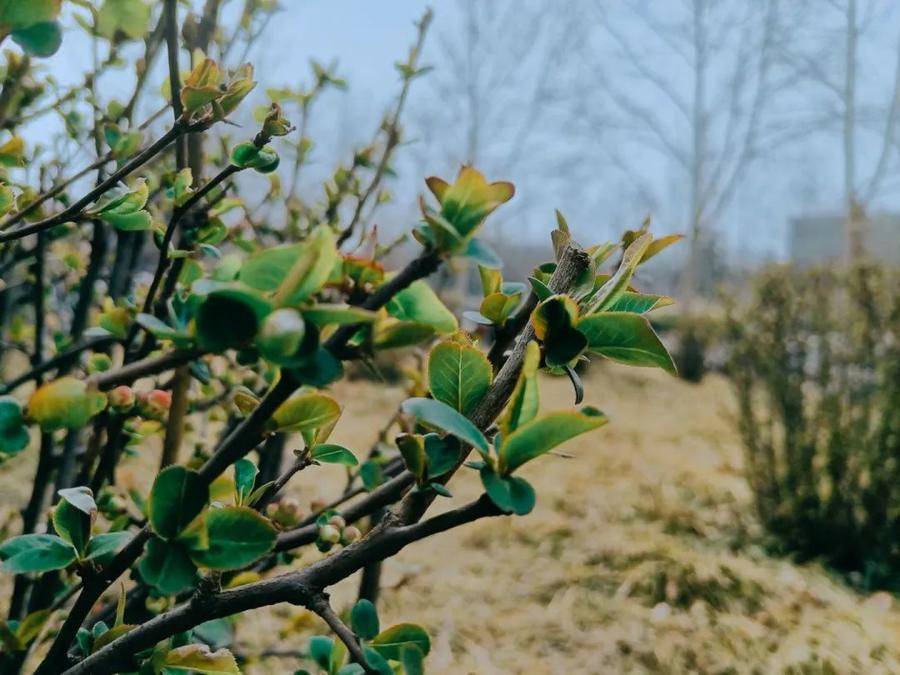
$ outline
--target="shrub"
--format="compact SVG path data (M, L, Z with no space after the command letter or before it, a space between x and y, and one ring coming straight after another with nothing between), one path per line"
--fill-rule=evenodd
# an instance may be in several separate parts
M687 381L695 383L701 382L707 371L706 358L706 353L709 341L709 337L698 324L698 322L685 317L678 322L679 339L678 348L675 356L680 376Z
M731 352L729 374L738 396L740 433L746 450L747 473L762 524L774 537L780 550L792 552L804 559L819 558L844 573L851 573L866 586L896 587L900 561L900 387L900 297L897 274L865 263L846 271L818 270L798 273L788 268L771 269L756 280L753 300L745 307L732 310L727 326Z
M88 117L70 114L68 133L97 145L96 184L78 197L71 178L42 194L25 180L51 171L18 137L3 147L1 256L8 289L21 288L2 316L2 343L18 345L31 363L6 377L0 405L0 452L5 460L36 452L37 464L19 533L0 543L2 570L16 578L6 620L2 622L3 672L18 672L28 657L40 660L36 673L179 672L239 673L224 617L283 602L308 608L335 636L315 636L300 651L311 669L332 674L421 672L431 642L424 628L411 623L382 627L374 603L362 598L343 617L333 609L326 590L362 569L370 570L408 545L476 520L531 512L537 494L517 470L571 438L603 426L607 417L590 406L541 413L538 372L569 373L580 403L581 382L573 367L591 354L638 366L675 367L645 316L660 300L628 288L636 268L677 238L654 239L644 226L619 242L585 249L574 242L561 215L552 234L555 256L526 283L508 283L479 235L491 213L514 196L510 182L489 182L474 167L463 167L453 182L427 178L431 198L421 200L422 220L412 231L420 249L400 269L388 272L369 217L401 137L399 118L409 85L423 72L418 59L430 14L421 19L416 44L400 67L402 91L375 139L326 182L322 204L281 195L275 178L262 205L249 206L237 174L274 176L293 128L287 109L298 116L301 129L319 92L342 83L333 72L314 64L312 85L301 91L273 89L252 133L217 137L221 152L208 151L201 139L230 120L256 83L249 64L229 71L203 53L249 39L271 2L248 2L236 36L217 33L215 1L179 26L177 1L167 0L158 13L142 0L119 0L98 6L80 2L71 10L114 64L124 43L145 37L146 54L137 63L137 98L153 55L165 46L170 56L168 126L155 140L145 141L131 105L112 104ZM409 396L397 410L387 411L379 442L364 460L329 438L343 411L327 387L344 377L346 365L412 345L426 350L422 366L403 381ZM486 357L425 280L453 257L480 263L486 296L480 317L496 337ZM35 2L22 16L0 4L0 20L35 58L58 47L60 2ZM284 490L298 472L331 463L347 467L347 488L307 514ZM451 496L447 483L462 469L476 472L485 494L437 515L426 514L433 501ZM12 127L44 102L39 91L9 102L6 125ZM146 475L145 485L122 489L116 470L129 465ZM96 103L93 72L86 86L67 93L63 102ZM295 176L312 143L303 135L293 144ZM148 258L154 269L150 283L134 285L135 270ZM7 81L14 61L27 73L31 63L8 51ZM181 46L193 56L189 71L178 72ZM300 555L314 545L322 555L301 565ZM22 177L12 169L28 161L34 169ZM280 453L284 447L298 447L285 464ZM237 225L225 213L242 209ZM365 245L345 251L357 235ZM100 301L100 280L110 295ZM90 244L80 230L90 225Z

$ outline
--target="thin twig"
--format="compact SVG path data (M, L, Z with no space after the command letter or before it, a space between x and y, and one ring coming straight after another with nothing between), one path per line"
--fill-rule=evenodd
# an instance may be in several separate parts
M340 618L334 611L330 604L328 595L323 592L314 596L308 605L311 610L324 620L335 634L345 645L353 662L359 664L366 673L378 673L368 665L358 637Z

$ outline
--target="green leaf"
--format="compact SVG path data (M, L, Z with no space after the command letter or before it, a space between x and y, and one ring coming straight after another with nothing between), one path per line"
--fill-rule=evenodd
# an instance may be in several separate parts
M110 40L120 33L132 39L136 40L144 37L149 30L150 14L150 6L143 0L105 0L98 13L96 27L98 34Z
M302 313L304 318L318 326L370 323L377 319L377 313L345 305L329 305L320 303L308 309L304 309Z
M9 167L22 167L26 164L24 155L25 145L24 140L19 136L13 136L0 146L0 166Z
M18 29L38 23L47 22L56 19L60 12L61 0L0 0L0 26L9 29Z
M62 42L62 31L57 21L51 21L36 24L13 31L11 35L12 39L30 55L40 57L48 57L57 52Z
M387 629L376 636L371 642L371 646L385 658L391 660L400 660L400 652L403 647L408 645L417 646L424 656L429 653L431 644L427 632L420 626L409 623L401 623Z
M164 539L174 539L203 509L209 500L209 489L198 472L191 470L179 465L173 465L162 470L155 479L148 502L148 514L151 527L155 533Z
M646 233L637 237L623 252L622 259L617 270L589 299L585 313L590 314L606 310L614 304L627 289L636 268L645 254L652 240L652 235Z
M17 199L16 194L7 184L0 183L0 215L5 215L11 211L16 205L16 201Z
M311 457L318 462L340 464L348 466L355 466L359 464L358 460L351 450L338 444L319 444L314 447L311 453Z
M608 311L613 312L629 312L639 314L643 314L658 308L672 305L674 301L670 297L644 294L626 291L610 306Z
M229 646L234 640L234 629L232 626L232 622L227 619L212 619L196 626L193 631L195 636L214 649Z
M112 191L99 200L93 208L86 211L87 215L98 217L118 229L125 231L137 231L151 229L153 220L144 207L149 197L149 187L145 179L139 179L130 187Z
M509 476L506 479L509 484L510 492L510 499L513 512L517 515L524 516L532 511L536 503L536 495L533 487L525 479L515 476Z
M183 206L190 198L194 192L192 188L193 180L193 175L191 167L186 167L177 172L172 185L171 195L176 206Z
M20 640L23 645L28 645L37 637L48 620L53 613L53 609L42 609L29 613L21 622L16 630L16 637Z
M108 223L118 230L123 231L146 231L152 229L153 223L151 214L145 210L140 210L132 213L120 214L113 213L105 215L101 215L101 219Z
M355 663L351 663L343 666L338 670L336 675L365 675L365 669L360 665Z
M585 317L579 321L577 328L587 339L590 351L610 359L629 365L661 368L672 374L676 374L676 367L670 355L652 328L647 318L641 315L624 312L604 312Z
M553 291L541 281L534 277L529 277L528 280L538 300L542 302L554 295Z
M252 509L244 507L226 507L209 510L205 516L209 537L209 545L207 549L194 549L190 551L191 558L197 564L211 569L222 570L239 569L254 562L267 553L275 546L277 531L269 521Z
M403 666L405 675L424 675L424 657L422 652L417 645L411 644L407 644L402 647L400 651L400 661Z
M340 640L336 640L332 649L329 667L329 673L335 673L344 663L347 660L348 652L346 645Z
M398 293L388 302L386 309L390 315L402 321L406 321L429 325L439 334L449 334L458 330L458 323L456 318L441 301L431 287L424 281L418 280Z
M156 316L144 313L139 313L135 319L136 323L153 335L160 339L165 339L174 340L181 337L186 337L183 333L170 326Z
M281 284L294 263L302 254L305 247L303 243L284 245L262 250L248 257L242 266L238 277L241 282L254 289L265 292L275 291Z
M118 531L99 534L91 537L86 550L85 559L90 560L102 560L118 552L133 536L127 531Z
M532 314L530 319L536 335L543 342L545 359L548 366L564 366L579 356L587 346L587 339L573 327L578 317L578 308L573 299L565 295L555 295L542 302Z
M105 646L132 630L136 626L128 624L119 624L102 633L102 634L95 639L91 647L91 653L97 652Z
M30 439L25 423L21 406L17 399L11 396L0 396L0 452L7 454L15 454L23 450L27 445Z
M331 656L334 645L334 640L325 636L311 636L308 651L311 658L319 667L326 670L330 669Z
M231 161L232 164L243 169L251 168L263 173L269 173L273 171L279 166L280 160L278 155L272 147L266 146L262 148L257 148L255 144L251 142L245 142L238 145L232 150Z
M259 471L256 465L248 459L243 458L234 463L235 486L238 505L245 504L248 497L252 493L256 477Z
M340 258L332 229L326 225L320 225L314 229L303 243L303 247L300 254L295 260L279 286L274 297L275 303L280 306L294 306L305 301L317 293L327 282Z
M500 463L499 467L501 475L507 475L523 464L549 451L576 436L604 425L608 421L605 415L593 408L586 407L579 412L563 412L551 413L525 424L503 439L498 452Z
M537 375L540 364L540 350L537 342L531 341L527 346L522 369L515 388L505 409L497 423L503 436L507 436L519 427L535 418L539 409L539 388Z
M355 634L362 640L370 640L376 637L380 630L379 618L374 604L370 600L362 599L355 604L351 611L351 626Z
M479 474L483 485L487 494L498 508L507 513L513 512L510 482L495 472L490 465L486 464L480 470Z
M75 506L65 499L61 499L54 509L52 517L54 528L60 537L74 547L80 556L85 553L90 537L93 517Z
M26 427L22 425L18 427L8 427L0 429L0 453L12 455L22 451L28 444L30 440L30 436Z
M343 366L341 361L325 348L319 347L308 357L299 364L290 368L291 374L302 384L315 387L324 387L342 377L343 373Z
M507 182L496 182L488 183L482 174L470 166L463 166L453 184L449 184L441 179L432 177L426 180L429 188L437 198L441 205L441 215L464 237L470 236L493 210L514 196L514 186Z
M91 418L103 410L107 404L105 394L89 389L84 381L69 377L64 377L45 384L32 394L27 407L27 416L41 426L42 430L49 432L64 428L71 429L79 429L85 426Z
M386 350L407 347L417 345L431 338L434 334L434 328L428 324L397 320L390 318L381 321L376 325L373 336L373 347L377 350Z
M318 393L308 393L293 396L286 401L277 409L268 423L269 431L294 432L313 431L333 425L341 415L341 407L333 397Z
M483 241L477 238L472 238L468 243L463 256L471 259L480 265L489 268L498 269L503 266L503 261L495 251Z
M473 346L453 340L448 340L437 345L430 352L428 362L429 387L434 398L448 405L464 415L470 414L481 401L490 387L492 379L492 367L482 352Z
M442 476L455 466L460 458L460 443L454 436L442 437L437 434L431 433L424 436L424 447L427 460L427 469L426 478L432 479Z
M60 489L58 493L60 497L82 512L92 518L97 512L97 506L94 499L92 490L88 487L81 486L65 489Z
M174 595L193 587L197 576L197 570L184 546L177 542L167 542L153 537L148 541L144 556L139 563L139 571L143 580L163 595Z
M379 675L395 675L394 671L381 654L370 647L364 647L363 652L369 667L374 669Z
M212 653L207 645L194 643L182 646L168 651L163 662L165 667L209 675L240 675L240 670L233 655L226 649L222 648Z
M645 252L641 258L640 264L644 263L665 249L683 239L685 235L677 234L669 235L655 239L650 243Z
M41 573L53 570L64 569L76 560L77 556L76 549L57 536L46 534L27 534L11 538L0 545L0 558L3 562L2 569L7 572L15 574L26 573Z
M408 414L413 415L426 424L442 430L455 436L464 442L468 443L484 454L488 452L488 443L482 432L468 419L446 404L437 400L422 398L410 398L403 402L401 409Z
M482 287L483 296L486 297L492 294L502 292L503 276L501 270L479 265L479 275Z
M423 436L414 434L400 434L396 440L397 445L406 467L421 485L425 476L425 472L427 464L427 458L425 452L425 442Z
M384 477L381 465L376 461L372 460L368 460L360 464L359 475L365 489L370 492L376 488L384 482Z
M235 284L225 288L219 288L210 292L199 306L195 320L196 331L200 346L209 351L222 351L226 349L246 346L254 339L264 318L272 311L272 305L252 289Z
M484 298L480 306L480 314L490 320L493 325L503 325L519 305L521 300L521 293L506 294L501 292L497 292L489 295Z

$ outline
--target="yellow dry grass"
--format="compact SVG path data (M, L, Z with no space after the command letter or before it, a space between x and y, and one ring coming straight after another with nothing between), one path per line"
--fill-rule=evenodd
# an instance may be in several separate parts
M612 420L606 428L571 442L561 450L572 457L548 456L529 464L522 472L538 489L538 506L529 517L487 520L411 546L385 565L382 625L409 620L426 626L434 639L428 673L461 675L645 673L900 673L900 612L886 595L860 596L815 566L801 566L766 556L757 544L759 539L741 469L741 450L733 429L731 395L726 382L714 376L695 387L655 371L628 369L606 364L594 367L587 379L587 402L604 410ZM319 621L301 609L285 605L249 612L238 625L235 651L248 657L244 672L251 674L289 673L309 665L295 657L256 657L265 651L302 652L309 634L326 631ZM397 387L359 382L339 384L335 395L347 407L333 439L364 453L403 395ZM343 486L341 468L325 466L300 473L290 491L303 501L330 497ZM0 503L7 507L23 502L28 482L12 478L26 473L28 461L0 469ZM481 493L477 475L467 470L451 482L454 499L439 500L441 509L463 503ZM542 390L545 410L571 407L572 392L567 380L546 378ZM334 603L340 610L352 604L358 578L334 588ZM123 469L123 479L141 482L140 463ZM321 555L312 550L294 564L300 566Z
M731 395L726 382L716 376L695 387L655 371L627 369L611 365L594 368L587 380L588 401L610 415L611 425L562 448L573 458L545 457L527 466L523 473L538 489L538 508L528 517L484 521L410 547L385 566L382 622L416 621L429 629L434 641L427 672L450 675L653 673L900 673L900 615L882 594L867 598L854 593L816 567L801 567L765 556L753 543L757 538L746 487L740 475L741 450L733 429ZM354 384L337 391L347 407L335 438L355 448L366 448L402 393L386 386ZM304 639L284 627L322 628L297 609L258 612L238 633L243 651L303 649ZM341 480L337 471L323 481L323 472L302 473L294 490L299 497L324 496ZM566 379L547 379L543 383L544 410L571 406L572 393ZM481 487L474 472L465 472L451 482L454 499L440 501L444 508L476 497ZM299 663L286 659L266 659L247 668L252 673L290 673ZM335 591L336 604L350 605L357 582L355 578ZM273 614L283 634L274 636Z

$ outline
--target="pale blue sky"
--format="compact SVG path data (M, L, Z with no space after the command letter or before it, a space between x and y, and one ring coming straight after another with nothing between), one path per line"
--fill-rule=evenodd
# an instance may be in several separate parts
M250 54L260 85L256 103L264 89L308 81L308 60L337 61L350 90L329 95L317 112L313 135L318 145L303 189L314 195L321 191L319 181L348 156L350 147L367 142L399 86L393 63L403 58L415 32L413 23L430 3L436 14L423 59L437 69L415 84L406 119L409 136L417 142L401 151L400 177L392 183L400 205L386 210L382 222L405 228L415 216L415 197L426 174L450 174L467 155L469 110L459 89L467 53L486 66L481 83L483 123L476 162L491 178L513 179L519 189L515 200L497 220L497 228L524 238L545 234L552 226L553 208L560 207L586 241L599 241L638 223L650 212L663 232L685 231L688 187L678 165L645 145L646 130L619 114L608 81L654 111L673 143L689 145L682 112L621 54L614 39L601 28L602 17L610 15L625 39L655 57L650 74L690 99L690 71L642 21L646 18L688 33L690 28L679 13L691 4L671 0L476 0L470 4L486 15L493 8L512 7L512 13L478 25L480 43L469 49L459 0L282 0L283 11L272 20L260 45ZM773 144L742 180L734 198L712 227L721 232L734 260L784 254L788 219L802 213L840 211L842 204L840 125L832 121L786 142ZM861 1L860 122L860 183L874 170L883 123L878 111L889 101L893 81L900 4L895 0ZM833 89L842 86L841 0L792 0L781 7L807 9L779 38L786 46L826 45L827 53L810 61L828 74L831 88L803 82L782 96L771 114L839 113ZM88 39L69 21L61 52L45 62L46 71L63 82L79 82L92 60ZM900 149L890 153L890 173L872 209L891 209L900 206ZM127 91L130 74L123 72L103 78L100 94L108 99ZM724 92L735 78L730 66L718 61L714 66L715 84ZM49 115L28 137L41 140L59 122ZM708 114L724 121L721 102L710 100ZM712 5L747 8L740 0L718 0ZM165 78L163 62L154 74L155 87ZM552 91L533 106L539 86ZM599 121L586 130L582 123L595 112ZM233 12L242 2L228 0L225 10ZM542 67L549 74L545 83L539 81ZM140 53L136 43L128 54Z

